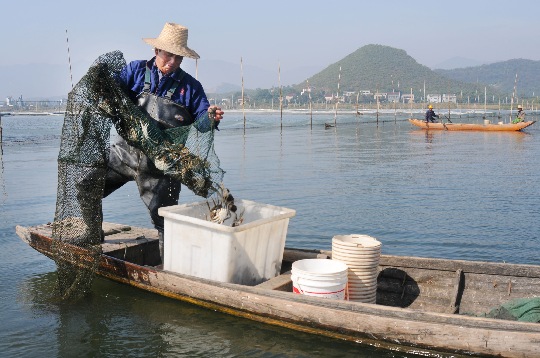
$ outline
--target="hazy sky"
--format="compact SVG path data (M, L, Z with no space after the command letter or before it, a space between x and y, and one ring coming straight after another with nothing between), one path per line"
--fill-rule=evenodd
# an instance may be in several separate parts
M183 1L95 0L83 2L72 0L45 1L29 0L3 2L1 6L2 53L0 66L44 63L68 66L66 35L68 31L71 62L74 67L90 62L102 54L114 50L122 50L127 60L148 59L152 55L150 46L141 41L142 37L157 37L165 22L175 22L189 27L189 46L200 54L202 59L239 63L242 56L244 65L256 66L266 70L289 69L317 65L324 68L367 44L380 44L402 49L420 63L432 68L452 57L464 57L484 64L516 58L540 60L540 20L540 2L536 0L509 1L493 0L410 1L396 0L372 1L303 1L279 0Z

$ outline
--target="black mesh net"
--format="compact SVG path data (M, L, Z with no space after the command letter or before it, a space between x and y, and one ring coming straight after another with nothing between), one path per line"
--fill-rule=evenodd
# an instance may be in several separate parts
M207 198L218 190L223 179L224 172L219 166L219 161L213 147L214 131L201 132L193 125L161 130L155 121L151 118L132 101L116 79L126 63L121 52L115 51L101 56L96 60L85 75L69 94L62 134L58 163L58 184L56 210L53 226L53 238L65 242L88 248L98 256L101 250L92 248L99 247L101 239L101 209L109 150L111 129L114 124L118 133L127 143L143 152L166 175L178 180L199 196ZM57 263L66 261L63 256L69 253L65 250L59 250ZM72 282L80 283L76 278L72 278Z

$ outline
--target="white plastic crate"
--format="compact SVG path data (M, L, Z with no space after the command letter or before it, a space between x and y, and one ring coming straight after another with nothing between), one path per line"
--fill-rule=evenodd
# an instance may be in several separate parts
M244 200L235 200L238 214L244 209L243 222L240 226L232 227L229 219L223 224L218 224L208 221L209 211L206 201L160 208L158 214L164 217L164 270L220 281L248 285L256 285L278 275L280 273L289 219L296 214L295 210Z

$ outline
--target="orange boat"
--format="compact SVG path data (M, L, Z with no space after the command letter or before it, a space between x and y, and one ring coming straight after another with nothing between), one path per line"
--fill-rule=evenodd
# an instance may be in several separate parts
M515 123L500 123L496 124L490 123L483 124L465 123L444 123L440 122L434 123L429 123L422 120L416 119L409 119L410 123L420 128L428 130L438 130L461 131L519 131L535 123L537 121L530 121Z

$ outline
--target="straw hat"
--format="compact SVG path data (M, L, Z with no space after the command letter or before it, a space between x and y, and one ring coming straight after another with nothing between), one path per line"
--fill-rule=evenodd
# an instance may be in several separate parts
M517 109L518 108L519 109L523 109L522 105L518 105Z
M164 50L173 54L196 59L201 58L198 54L187 46L188 34L188 28L174 23L166 23L158 38L143 38L144 41L154 47L154 48Z

